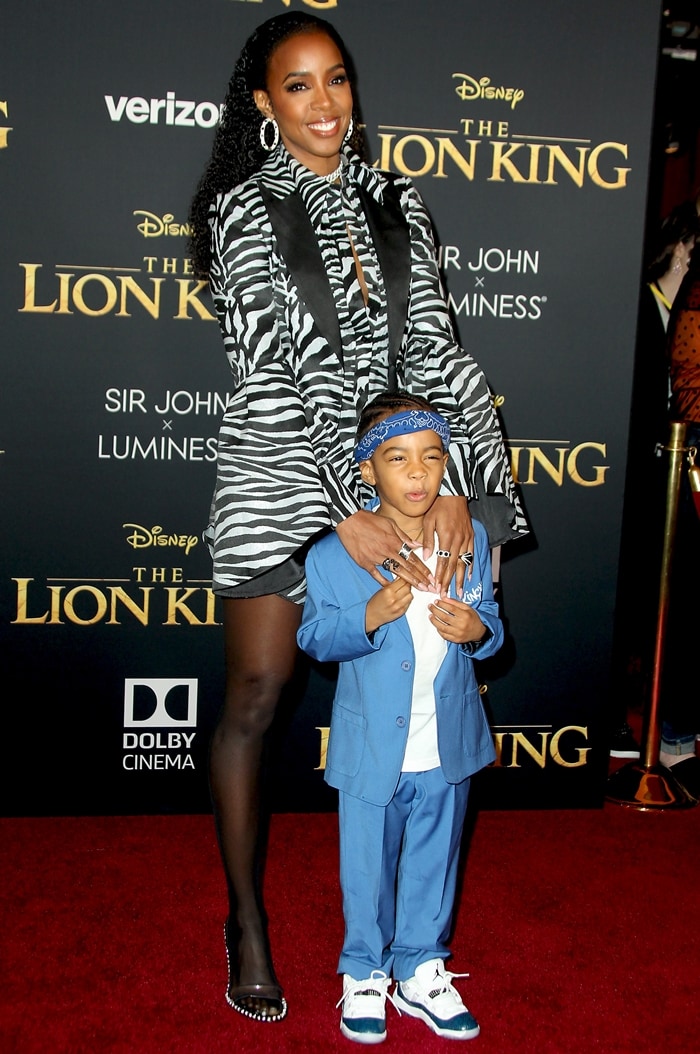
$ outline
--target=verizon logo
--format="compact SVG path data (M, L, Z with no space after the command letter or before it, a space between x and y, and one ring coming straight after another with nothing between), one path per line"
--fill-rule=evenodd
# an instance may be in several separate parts
M211 128L218 122L221 113L219 105L212 102L197 103L191 100L183 100L177 99L174 91L168 91L165 98L152 98L120 96L117 100L113 95L105 95L104 99L110 119L117 124L124 119L135 124L160 124L183 127L192 127Z

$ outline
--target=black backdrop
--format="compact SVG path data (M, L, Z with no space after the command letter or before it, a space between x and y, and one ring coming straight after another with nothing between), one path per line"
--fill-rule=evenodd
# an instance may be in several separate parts
M186 210L209 149L213 126L239 46L258 22L288 8L311 9L336 23L355 59L368 142L378 163L413 175L435 220L449 294L462 341L482 363L496 396L534 536L503 551L502 600L510 636L501 656L479 669L501 760L481 777L483 803L500 807L591 806L602 802L607 765L603 739L660 6L655 0L492 0L488 5L461 0L199 0L75 0L70 4L6 4L0 47L0 166L3 207L0 294L3 353L0 426L2 517L0 595L5 761L1 810L7 814L196 811L208 808L205 750L223 689L219 612L208 590L210 562L200 539L213 483L214 442L230 379L208 295L192 277L186 257ZM277 809L333 808L334 798L322 782L322 750L332 690L332 670L306 670L286 709L273 765Z

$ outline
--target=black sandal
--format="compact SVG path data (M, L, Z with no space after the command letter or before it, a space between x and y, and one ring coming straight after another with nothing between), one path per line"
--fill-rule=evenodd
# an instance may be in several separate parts
M228 923L223 926L228 970L228 980L226 994L226 1001L233 1009L250 1019L268 1023L280 1021L287 1015L288 1007L281 988L278 984L251 984L247 985L233 984L233 953L229 950Z

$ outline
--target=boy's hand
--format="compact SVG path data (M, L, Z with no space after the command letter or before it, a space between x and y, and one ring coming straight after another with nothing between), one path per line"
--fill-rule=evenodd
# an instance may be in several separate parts
M481 640L487 629L474 609L462 601L457 601L443 596L439 601L429 605L429 619L443 639L459 644Z
M380 627L401 617L407 610L413 598L410 585L400 577L392 581L383 580L382 588L371 597L366 606L365 626L368 635Z

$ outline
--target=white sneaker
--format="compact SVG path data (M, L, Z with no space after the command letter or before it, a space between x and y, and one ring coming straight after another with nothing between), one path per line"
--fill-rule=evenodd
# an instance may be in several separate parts
M369 978L357 980L347 974L343 974L343 995L335 1006L342 1006L340 1031L347 1039L366 1044L375 1044L383 1042L386 1038L386 1014L385 1007L390 979L383 971L374 970Z
M425 1022L440 1037L456 1039L470 1039L479 1035L480 1029L475 1019L465 1006L459 994L452 984L453 978L467 976L467 974L456 974L445 971L443 959L432 959L418 966L413 977L397 984L394 994L394 1002L398 1009Z

